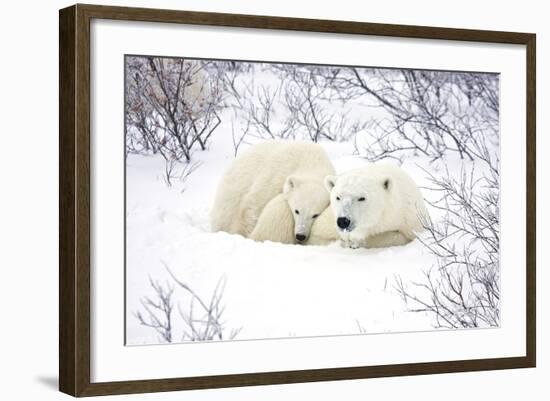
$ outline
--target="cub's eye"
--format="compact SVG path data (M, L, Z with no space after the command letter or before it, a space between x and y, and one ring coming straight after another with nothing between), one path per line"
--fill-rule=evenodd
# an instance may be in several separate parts
M312 216L313 219L317 218L319 215L320 214L316 214Z
M294 213L298 215L299 215L299 211L298 210L294 210Z
M361 197L357 199L359 200L357 201L365 201L365 197Z
M340 197L336 197L336 200L339 201L340 201Z

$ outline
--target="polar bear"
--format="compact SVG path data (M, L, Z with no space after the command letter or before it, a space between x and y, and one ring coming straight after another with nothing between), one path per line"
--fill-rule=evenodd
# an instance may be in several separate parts
M315 221L312 227L310 235L306 243L308 245L327 245L340 239L337 229L336 220L332 209L329 205L325 210ZM411 241L411 240L398 231L388 231L369 236L365 244L366 248L381 248L405 245Z
M324 178L335 173L332 163L320 145L309 142L267 141L252 147L235 160L224 175L218 187L211 213L211 224L213 231L222 231L241 235L261 241L268 240L290 243L307 241L313 222L329 204L329 195L324 184ZM289 225L278 225L277 221L287 219L291 216L294 223L290 232ZM278 219L271 219L268 214L277 210ZM261 224L257 226L261 216Z
M322 216L321 221L334 220L336 232L345 246L353 248L364 247L373 247L369 243L372 237L382 233L385 234L375 242L382 246L390 246L401 243L406 240L411 242L423 228L422 222L429 218L421 192L410 176L400 167L387 163L378 163L355 169L337 176L332 175L325 178L325 184L330 193L330 201L332 216Z

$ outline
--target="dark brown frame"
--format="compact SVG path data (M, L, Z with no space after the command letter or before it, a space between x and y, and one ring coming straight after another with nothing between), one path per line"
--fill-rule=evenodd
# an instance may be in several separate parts
M352 22L182 11L86 5L79 4L59 11L59 86L59 149L60 153L59 178L59 222L60 226L59 247L59 391L75 396L85 396L274 384L457 372L536 367L536 126L536 34ZM93 18L235 27L352 34L448 40L517 44L526 46L527 88L527 167L526 310L526 356L519 357L339 368L194 377L95 383L90 383L90 105L90 22Z

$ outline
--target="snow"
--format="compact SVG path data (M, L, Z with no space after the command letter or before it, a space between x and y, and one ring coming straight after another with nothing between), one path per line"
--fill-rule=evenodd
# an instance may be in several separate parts
M172 321L173 342L188 341L182 337L186 327L179 312L189 313L191 306L199 316L200 308L187 291L177 285L168 270L179 280L187 285L206 302L210 301L219 283L224 282L221 304L225 307L223 315L224 341L232 330L240 330L235 340L338 335L435 330L436 323L434 315L410 310L418 305L408 305L395 288L397 277L409 284L423 282L427 271L438 263L436 259L418 239L405 246L382 249L344 249L337 242L328 246L311 246L259 243L236 235L210 232L209 213L219 179L236 155L232 133L238 141L247 124L240 105L231 104L223 111L222 122L210 139L207 151L196 151L192 157L193 162L200 162L199 167L183 182L175 178L171 187L164 181L165 161L159 156L128 154L126 166L126 340L127 345L156 344L164 341L154 329L141 325L136 313L147 314L142 302L147 297L156 302L152 280L167 288L174 287ZM430 190L429 174L458 176L463 170L467 171L475 163L459 159L458 154L448 153L444 161L417 155L403 158L403 167L413 178L429 202L437 201L442 194ZM357 155L356 147L367 150L371 139L368 123L362 131L344 141L320 142L339 173L362 165L368 161ZM382 108L365 103L363 98L346 105L345 114L349 120L383 124L388 115ZM264 85L273 92L280 84L271 72L256 68L253 73L240 74L236 84L242 92L245 85L254 88L243 97L253 96ZM275 131L284 128L285 117L280 93L272 108L272 127ZM237 153L259 141L258 133L251 129ZM335 101L328 101L322 106L336 117L342 112L342 105ZM428 206L432 221L438 223L445 211ZM298 127L291 133L298 139L309 136Z
M129 155L127 159L127 208L126 212L127 246L126 292L127 296L126 332L128 345L160 343L159 335L152 329L141 325L134 313L144 310L140 302L144 295L154 299L155 294L149 282L150 278L166 285L175 286L173 320L174 341L179 341L184 327L176 305L185 311L189 310L191 299L187 292L177 287L167 270L167 266L177 278L188 285L202 298L209 301L220 278L226 281L221 303L225 306L223 321L227 330L241 329L236 339L253 339L429 330L433 329L433 318L423 313L408 311L406 304L394 288L396 276L401 276L404 281L420 280L422 275L435 261L418 240L405 246L382 249L344 249L337 243L327 246L308 246L273 243L259 243L236 235L210 232L208 216L217 183L225 169L234 158L229 136L219 135L208 151L195 153L201 165L184 183L178 182L169 188L162 179L164 160L155 156ZM351 143L322 143L338 172L360 166L367 161L354 155ZM413 160L405 166L421 187L425 180L425 174Z

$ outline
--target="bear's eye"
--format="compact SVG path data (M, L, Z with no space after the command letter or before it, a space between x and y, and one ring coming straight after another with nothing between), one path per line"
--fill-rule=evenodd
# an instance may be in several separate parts
M339 201L340 201L340 197L336 197L336 200Z
M361 197L357 199L359 200L357 201L365 201L365 197Z
M299 215L299 211L298 210L294 210L295 214Z
M314 219L318 217L319 215L320 214L315 214L311 217Z

